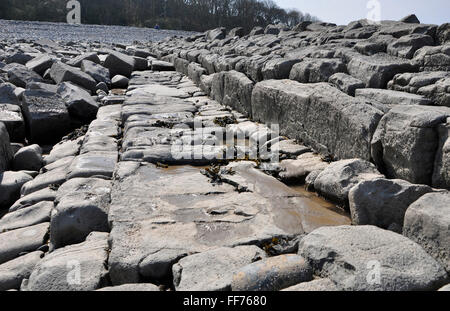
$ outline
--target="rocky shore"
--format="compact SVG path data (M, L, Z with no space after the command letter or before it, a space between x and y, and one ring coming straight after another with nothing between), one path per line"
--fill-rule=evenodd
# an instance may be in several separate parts
M245 34L241 29L215 29L201 34L130 45L90 42L3 39L0 43L0 290L45 291L130 291L263 290L276 291L349 290L449 290L450 273L450 25L423 25L412 15L400 22L384 21L377 25L361 19L343 27L327 23L301 23L293 29L274 24Z

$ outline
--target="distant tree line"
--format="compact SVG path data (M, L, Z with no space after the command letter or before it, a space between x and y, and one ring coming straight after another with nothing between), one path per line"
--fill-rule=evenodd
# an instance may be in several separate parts
M82 23L87 24L120 25L144 27L154 27L157 23L161 28L182 30L203 31L218 27L225 27L229 29L236 27L243 27L247 32L256 26L265 26L269 24L283 23L291 27L303 21L317 21L316 17L301 12L297 10L286 10L279 7L271 0L78 0L81 4L82 17ZM60 22L65 22L67 13L66 5L68 0L0 0L0 19Z

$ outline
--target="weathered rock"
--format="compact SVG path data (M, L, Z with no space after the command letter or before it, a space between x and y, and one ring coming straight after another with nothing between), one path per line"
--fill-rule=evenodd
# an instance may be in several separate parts
M324 154L331 154L338 158L350 158L357 157L370 160L370 143L377 124L382 116L382 112L343 93L328 84L323 83L315 84L302 84L289 80L266 80L255 85L252 95L252 111L253 119L268 124L278 124L280 128L280 134L303 142Z
M235 71L228 72L221 72L213 76L211 95L214 99L248 116L252 116L251 97L254 84L245 74Z
M366 161L358 159L350 159L331 163L319 174L315 180L314 185L315 190L322 195L332 200L342 203L347 203L350 190L361 181L370 180L383 177L378 171L374 165Z
M300 256L291 254L292 255L283 255L269 258L253 263L242 268L235 272L231 286L233 291L277 291L302 282L312 281L313 272L311 267L307 261Z
M262 70L262 75L264 80L275 79L288 79L293 66L301 61L297 59L290 59L278 58L276 59L270 60L266 62Z
M220 40L225 39L226 35L226 28L222 27L221 28L217 28L206 32L206 39L212 41L216 40Z
M445 23L438 27L437 31L436 32L436 38L440 45L443 45L450 42L450 23Z
M416 51L414 55L414 60L419 66L421 71L450 71L450 44L448 43L442 46L430 47L426 46Z
M174 283L176 291L227 291L231 290L231 286L233 275L241 268L266 256L263 250L255 246L239 246L234 248L219 248L198 254L192 255L181 259L178 263L173 266Z
M149 292L160 291L159 287L153 284L148 283L144 284L142 283L140 284L126 284L117 286L105 287L98 290L96 291L115 292Z
M431 192L433 188L423 185L415 185L402 180L390 180L381 178L367 181L363 181L359 183L350 190L349 195L350 210L352 218L352 223L356 225L374 225L384 229L387 229L401 233L406 209L415 201L427 193Z
M436 128L439 124L446 122L446 118L450 115L450 108L443 107L439 107L408 105L398 105L393 108L382 118L374 135L372 142L372 156L379 169L389 178L394 178L403 179L415 184L431 184L439 137Z
M20 210L13 212L8 213L0 219L0 232L8 231L27 227L50 221L50 215L54 206L52 201L43 201L32 206L24 208Z
M13 212L36 204L43 201L49 201L53 202L56 196L56 191L53 190L49 188L47 188L42 190L34 192L17 200L14 204L9 210L9 212Z
M64 82L59 84L57 92L62 98L66 104L69 114L73 117L83 120L91 120L95 118L99 107L96 101L92 98L88 92L74 84L70 82Z
M42 54L42 55L36 57L32 59L26 63L26 67L32 70L42 76L45 72L48 69L52 66L54 61L53 58L46 54Z
M135 59L132 57L119 52L114 51L109 54L106 59L104 63L104 67L108 68L110 72L110 76L113 77L118 74L126 77L130 77L135 65Z
M355 94L357 98L361 98L371 103L376 107L382 111L387 112L391 109L396 105L431 105L433 104L431 100L423 96L409 93L389 90L373 89L367 88L369 89L358 89Z
M312 172L317 170L321 171L325 169L329 164L321 159L321 157L310 152L299 155L296 160L281 160L280 165L281 172L278 174L282 181L290 182L291 181L300 182L304 181L306 176Z
M82 67L83 63L83 61L89 61L98 64L101 62L97 54L98 53L92 52L88 53L86 53L78 56L68 61L67 64L68 65L79 68Z
M207 73L206 69L200 66L199 64L195 63L190 63L188 66L188 75L191 80L198 85L200 85L202 76L207 74Z
M24 197L25 196L37 191L44 189L48 187L58 187L66 181L67 172L65 168L59 168L61 169L56 169L39 175L31 181L22 186L21 193Z
M358 89L364 88L365 84L360 80L353 77L345 73L336 73L329 77L328 83L329 82L331 83L335 86L340 90L345 93L351 96L355 96L355 91Z
M425 46L430 46L434 45L434 39L428 35L414 34L404 36L391 43L387 47L387 53L391 55L409 59L412 59L416 51L421 48Z
M154 71L174 71L175 69L174 65L172 63L158 60L152 60L151 63L151 70Z
M0 266L0 291L4 291L14 289L19 289L23 280L28 278L35 267L44 255L41 251L37 251L22 256L18 258L2 264Z
M289 76L290 79L303 83L308 83L327 82L332 75L339 72L346 72L346 67L344 63L339 59L328 59L315 58L311 59L304 59L298 63L293 66Z
M244 35L244 28L240 27L236 27L232 29L231 29L228 34L228 37L243 37Z
M47 91L39 90L26 90L23 96L23 111L26 118L29 131L29 138L31 141L44 142L52 141L65 135L69 131L70 121L68 111L61 97L57 94L51 93Z
M5 172L0 172L0 208L9 208L11 204L13 204L16 200L20 198L20 190L23 185L34 178L22 172L17 172L7 171Z
M108 178L112 177L112 176L118 156L117 152L91 152L78 156L74 159L69 169L68 179L79 177L97 177Z
M9 168L11 160L12 160L13 156L12 150L10 144L10 140L8 132L5 125L1 121L0 124L0 172L7 170Z
M27 84L31 82L43 82L42 77L35 72L25 66L15 63L11 63L13 64L9 64L2 68L8 75L9 82L10 82L18 87L26 88Z
M49 223L43 223L37 225L25 228L9 231L4 233L0 233L0 264L7 262L18 257L25 252L31 252L35 251L47 242L46 241L48 235Z
M364 82L367 88L386 88L388 82L397 74L407 72L415 72L418 68L410 61L395 57L383 53L379 53L371 56L362 55L353 57L347 66L348 72L350 75Z
M0 121L5 125L9 135L11 141L21 142L24 141L25 135L25 124L23 116L21 110L20 106L11 104L0 104Z
M449 211L450 207L450 193L448 192L430 193L423 196L415 202L407 209L404 221L403 235L418 243L450 273L450 226L450 215Z
M111 83L113 88L124 89L128 88L129 80L127 77L120 75L116 75L112 78Z
M447 122L439 125L437 128L439 137L439 141L434 166L434 171L432 177L432 186L440 188L450 189L450 118L447 118Z
M107 258L108 242L107 244L108 233L94 233L90 234L84 243L69 246L55 251L44 257L37 265L29 277L28 281L24 282L22 290L33 291L92 291L108 285L106 278L108 272L105 266Z
M97 82L102 82L108 85L112 84L111 83L110 74L108 69L104 67L97 63L87 60L83 60L81 64L81 70L91 76Z
M21 148L14 156L12 164L13 168L17 171L22 170L35 171L39 171L43 165L42 150L40 146L36 144Z
M84 88L92 92L95 92L97 83L91 76L77 68L68 65L61 62L55 62L52 66L50 71L50 75L53 80L58 84L64 82L71 82Z
M308 282L304 282L297 285L292 286L285 289L282 291L310 291L319 292L326 291L336 291L338 290L336 286L330 279L326 278L321 278Z
M442 267L416 243L398 234L372 226L342 226L338 227L322 227L309 234L300 241L299 250L299 255L307 259L312 266L316 274L328 278L335 283L339 290L385 290L389 291L422 290L435 290L448 282L448 275Z
M264 28L257 26L258 27L254 27L251 31L249 35L250 36L254 36L264 34Z
M74 156L79 154L80 148L83 142L84 138L85 137L80 137L74 140L72 140L64 141L59 143L54 146L49 155L45 156L44 161L46 166L47 165L51 164L59 160L70 156Z
M56 199L58 203L51 217L51 222L50 241L52 249L59 248L68 245L82 242L92 232L108 232L109 228L107 220L110 200L111 182L101 179L93 179L75 178L70 180L60 187Z
M439 289L438 291L450 291L450 284L448 284L444 286Z
M1 83L0 86L0 103L3 104L8 104L20 106L20 103L15 93L16 86L10 83Z
M6 64L15 63L19 64L24 65L30 60L34 57L26 53L20 52L15 52L17 53L13 53L6 56L4 60Z
M415 14L411 14L401 19L400 22L407 23L420 24L420 22L416 15Z

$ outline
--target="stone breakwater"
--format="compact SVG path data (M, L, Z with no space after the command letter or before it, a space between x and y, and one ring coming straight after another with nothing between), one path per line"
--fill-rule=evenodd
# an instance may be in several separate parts
M321 23L303 23L292 29L275 26L254 29L248 36L239 29L217 29L189 37L178 37L142 45L15 40L0 40L0 290L88 290L188 291L197 290L429 290L448 289L450 266L449 119L450 27L385 21L378 26L359 21L343 26ZM260 150L276 151L276 158L264 155Z

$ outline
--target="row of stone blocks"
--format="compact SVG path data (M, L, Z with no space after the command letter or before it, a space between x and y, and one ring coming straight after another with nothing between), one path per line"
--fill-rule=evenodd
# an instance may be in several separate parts
M323 154L336 159L360 158L374 162L380 170L390 178L397 178L420 184L427 184L439 188L450 188L450 107L417 105L412 101L410 105L390 105L388 109L382 109L357 97L350 96L327 83L311 83L305 84L290 80L267 80L255 83L243 73L235 71L224 71L208 75L208 70L197 64L175 56L173 60L176 70L187 75L214 99L258 121L269 125L278 124L280 128L280 134L299 140Z

